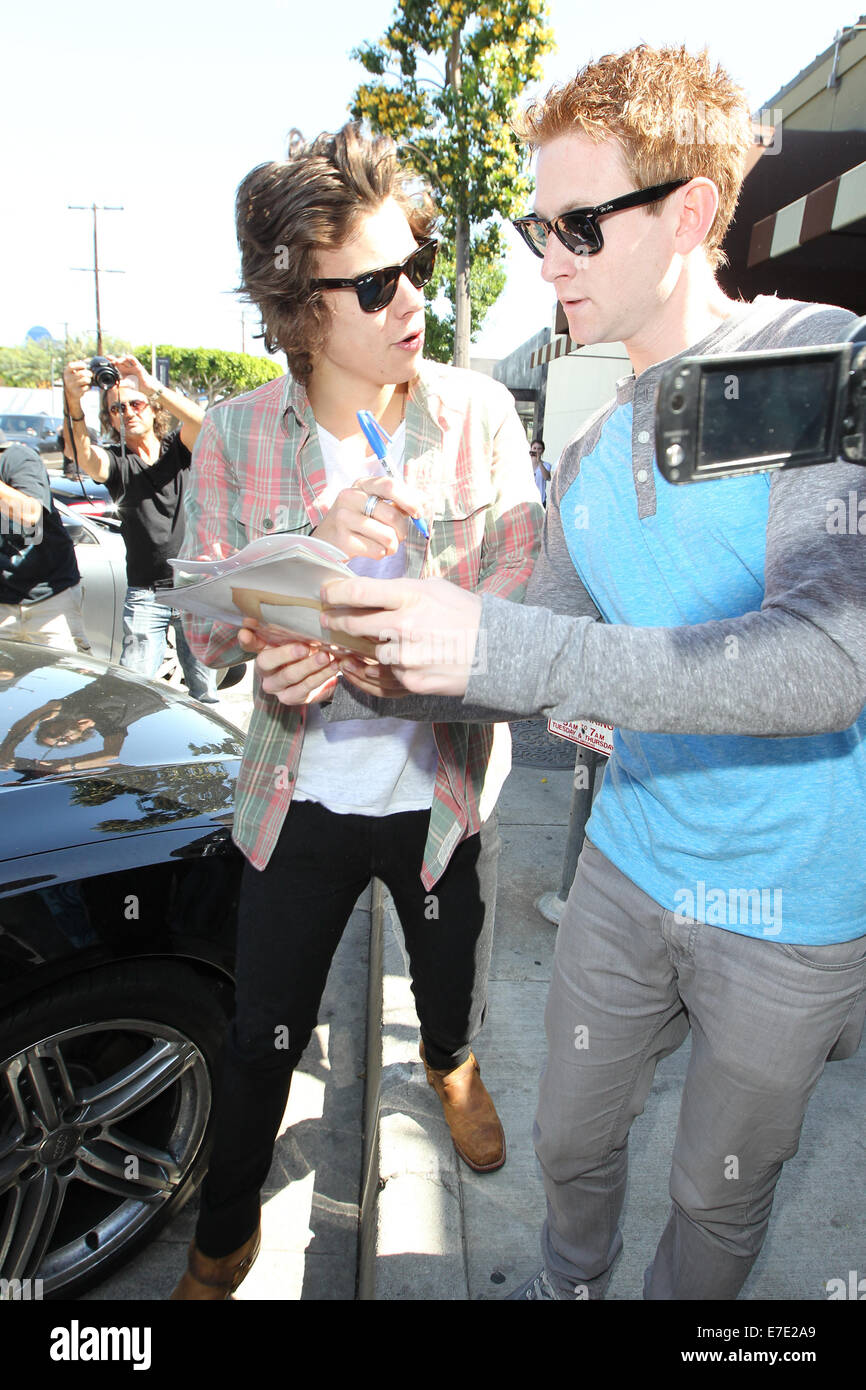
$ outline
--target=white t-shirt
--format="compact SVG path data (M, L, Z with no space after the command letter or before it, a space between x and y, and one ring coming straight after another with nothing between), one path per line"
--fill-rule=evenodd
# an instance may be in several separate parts
M295 799L316 801L334 812L380 816L409 810L428 809L432 804L438 757L432 726L395 718L326 723L315 703L307 708L305 735L295 782ZM331 506L339 493L363 476L384 476L380 462L367 452L365 441L358 434L341 441L317 424L327 483L319 499ZM403 576L406 569L405 545L401 544L395 554L378 561L361 557L350 560L349 566L355 573L381 578ZM405 441L405 423L394 434L389 455L399 476L402 470Z

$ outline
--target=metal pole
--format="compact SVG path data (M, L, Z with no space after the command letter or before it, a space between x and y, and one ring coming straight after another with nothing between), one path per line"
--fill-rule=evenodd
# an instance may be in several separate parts
M549 891L541 895L536 902L537 910L548 920L558 925L574 879L578 860L584 842L586 825L589 819L598 779L596 773L603 761L603 754L578 744L575 759L573 791L561 885L557 893Z
M586 825L590 815L594 795L595 775L602 757L594 750L578 745L575 761L574 789L572 799L562 881L559 894L564 902L567 898L575 875L578 858L584 842Z

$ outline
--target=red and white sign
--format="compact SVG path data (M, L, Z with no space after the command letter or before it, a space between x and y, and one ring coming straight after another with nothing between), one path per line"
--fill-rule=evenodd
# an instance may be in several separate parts
M611 756L613 745L612 741L614 726L609 724L586 720L578 721L568 721L548 720L548 729L550 733L594 750L604 756Z

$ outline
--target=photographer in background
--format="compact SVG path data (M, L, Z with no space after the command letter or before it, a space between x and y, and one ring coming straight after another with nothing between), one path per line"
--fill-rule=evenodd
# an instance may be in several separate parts
M0 636L62 648L90 650L82 622L82 588L74 547L53 504L46 467L37 453L26 444L1 441L0 446Z
M174 623L177 652L190 695L203 702L216 703L216 674L194 658L172 609L159 601L158 583L174 578L168 561L178 554L183 536L183 492L193 449L204 415L198 404L158 383L133 355L104 358L103 383L110 379L112 366L118 380L103 391L100 415L112 443L99 447L89 439L81 401L94 382L90 364L80 361L67 365L64 375L68 412L65 453L74 458L81 469L97 482L104 483L117 504L127 555L127 593L124 607L122 665L154 678L163 659L169 625ZM181 422L178 431L169 429L172 414Z
M540 436L532 441L529 451L534 473L535 483L538 488L542 503L546 507L547 499L548 485L550 481L552 472L551 465L544 458L544 441Z

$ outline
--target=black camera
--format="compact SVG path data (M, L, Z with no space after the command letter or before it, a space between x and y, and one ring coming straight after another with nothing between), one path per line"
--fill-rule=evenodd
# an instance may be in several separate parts
M857 320L845 342L828 346L755 353L683 358L661 376L656 403L656 458L660 472L669 482L677 484L843 460L866 465L866 318Z
M90 384L104 390L117 385L120 379L119 371L106 357L96 356L91 359L89 364L92 376Z

